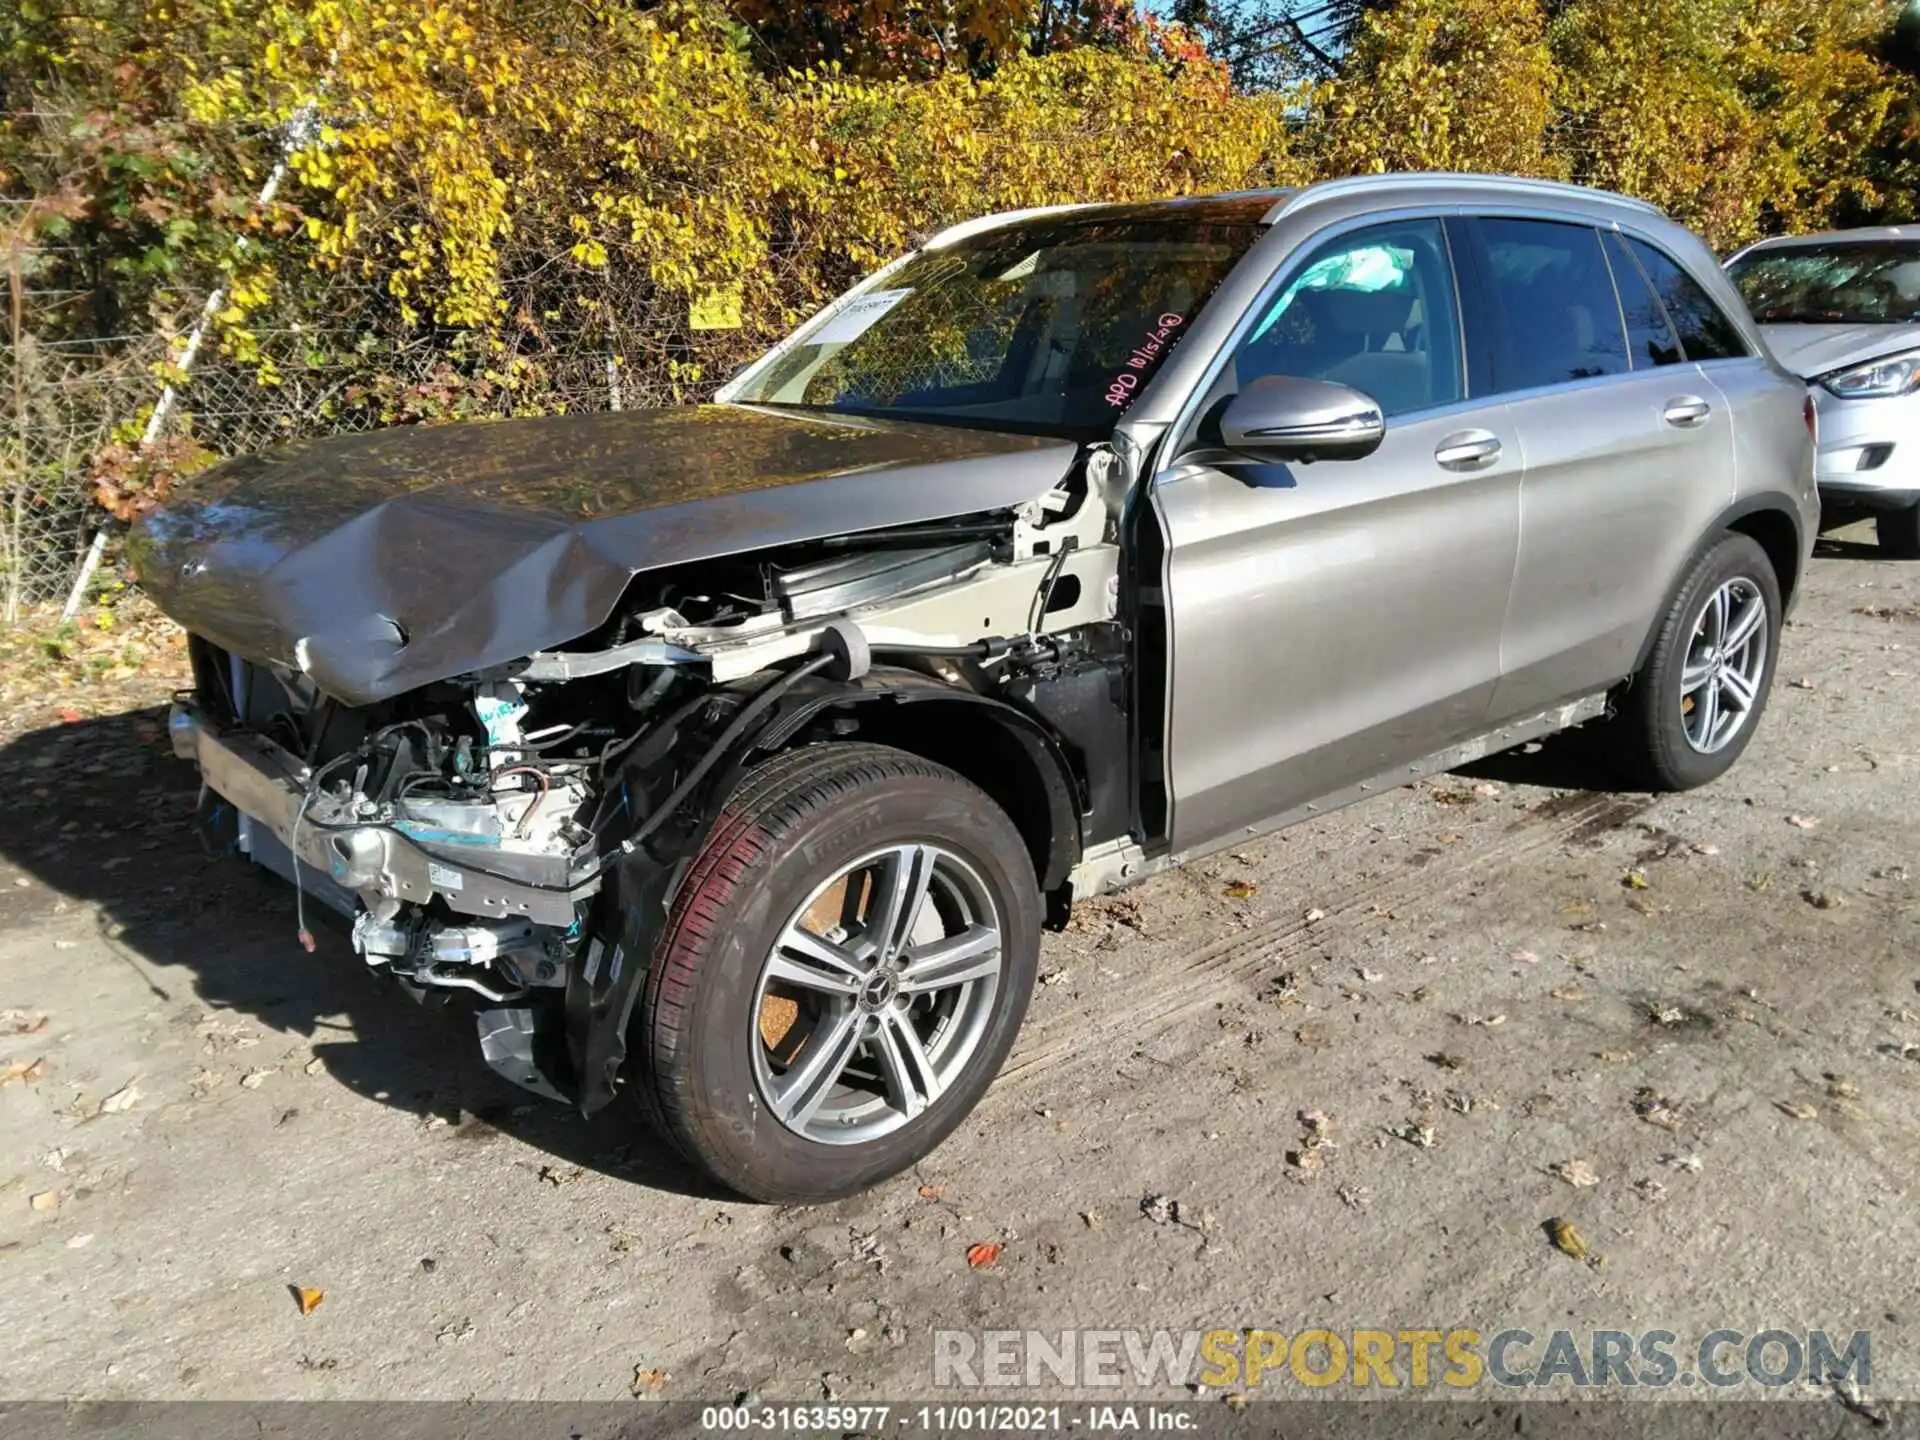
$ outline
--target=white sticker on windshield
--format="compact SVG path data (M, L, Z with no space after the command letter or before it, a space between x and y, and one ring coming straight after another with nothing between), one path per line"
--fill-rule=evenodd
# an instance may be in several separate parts
M879 320L912 291L909 287L874 291L857 297L819 329L807 337L807 345L821 345L852 341Z

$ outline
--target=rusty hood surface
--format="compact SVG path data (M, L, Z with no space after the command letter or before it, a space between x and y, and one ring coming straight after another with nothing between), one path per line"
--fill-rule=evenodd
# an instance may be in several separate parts
M1008 508L1043 494L1067 474L1077 450L1071 441L975 429L721 405L387 430L316 441L229 461L175 487L166 504L137 523L128 544L141 582L160 608L188 629L249 658L295 664L297 647L323 689L349 704L366 704L575 639L605 622L636 572L768 547Z

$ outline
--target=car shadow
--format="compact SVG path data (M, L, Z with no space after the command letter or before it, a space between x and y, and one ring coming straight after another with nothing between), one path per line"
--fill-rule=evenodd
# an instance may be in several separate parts
M164 710L156 707L58 725L19 736L0 747L0 773L24 778L27 805L47 822L0 826L0 855L52 891L97 906L106 943L134 957L156 1002L239 1012L264 1026L304 1036L326 1073L358 1094L427 1120L432 1116L479 1136L495 1130L572 1165L699 1198L727 1198L675 1154L667 1141L619 1103L588 1120L570 1108L524 1091L491 1070L480 1057L472 1006L451 993L444 1003L419 1003L354 953L345 925L310 900L307 913L318 944L311 954L300 947L292 887L233 853L220 853L204 842L196 816L200 780L193 766L171 755ZM173 977L184 973L191 993L183 993Z
M1544 739L1491 755L1455 769L1452 773L1470 778L1545 789L1611 792L1631 789L1608 761L1598 735L1588 726L1551 734Z

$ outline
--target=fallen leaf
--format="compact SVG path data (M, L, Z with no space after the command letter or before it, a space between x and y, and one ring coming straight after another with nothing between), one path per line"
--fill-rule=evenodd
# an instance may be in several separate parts
M1702 1171L1704 1162L1698 1155L1690 1154L1685 1155L1667 1154L1660 1157L1660 1162L1670 1168L1692 1174L1697 1174Z
M47 1030L49 1023L49 1016L43 1014L31 1020L18 1012L8 1012L7 1026L9 1035L22 1037L35 1035Z
M1791 814L1786 817L1786 823L1801 830L1810 831L1819 827L1820 822L1817 818L1796 814Z
M1464 1058L1445 1052L1435 1052L1424 1057L1433 1065L1444 1070L1454 1071L1464 1068L1467 1063Z
M1512 952L1511 958L1518 962L1531 965L1540 963L1540 956L1532 950L1522 948Z
M1555 987L1549 992L1550 998L1565 1002L1576 1002L1585 1000L1587 997L1584 991L1576 984L1570 983Z
M33 1194L30 1198L30 1206L33 1210L43 1212L57 1209L60 1203L60 1194L55 1191L46 1191Z
M1384 973L1370 970L1364 967L1356 967L1355 971L1356 977L1367 983L1376 983L1384 978Z
M1431 1125L1410 1122L1402 1126L1390 1128L1388 1133L1419 1148L1426 1149L1434 1148L1436 1141L1436 1132Z
M257 1070L246 1073L239 1082L242 1088L253 1090L260 1088L273 1072L266 1070Z
M1831 1077L1826 1091L1830 1098L1846 1100L1857 1100L1861 1094L1860 1088L1852 1082L1839 1077Z
M636 1367L631 1386L632 1393L637 1397L644 1395L660 1395L672 1377L670 1373L659 1369Z
M1372 1192L1369 1188L1343 1185L1336 1192L1342 1202L1352 1209L1364 1210L1371 1204Z
M1556 1249L1576 1260L1586 1260L1590 1253L1587 1242L1569 1221L1557 1217L1547 1221L1551 1241Z
M1315 1050L1326 1047L1331 1041L1325 1026L1317 1022L1310 1022L1301 1026L1293 1032L1296 1042L1304 1047Z
M989 1268L997 1264L1002 1252L1002 1245L998 1242L988 1241L974 1244L966 1250L966 1261L970 1269Z
M1104 1216L1098 1211L1081 1212L1080 1217L1087 1230L1097 1230L1101 1228L1104 1222Z
M1622 1064L1631 1062L1635 1057L1634 1052L1630 1050L1605 1050L1597 1053L1597 1058L1608 1064Z
M1831 910L1842 908L1845 902L1843 897L1836 892L1809 890L1802 893L1805 901L1816 909Z
M18 1082L27 1085L35 1084L44 1077L47 1067L45 1057L40 1057L31 1062L11 1062L0 1075L0 1085Z
M1307 910L1302 918L1308 923L1316 923L1327 917L1324 909L1316 907Z
M1240 900L1249 899L1257 893L1257 885L1247 881L1234 881L1225 886L1222 893L1226 898Z
M1040 976L1038 983L1042 986L1049 987L1063 983L1070 979L1070 972L1063 969L1054 969Z
M1583 1188L1598 1185L1601 1179L1586 1161L1579 1159L1571 1159L1550 1167L1552 1174L1575 1188Z
M1673 1130L1679 1129L1683 1122L1678 1109L1669 1101L1650 1088L1643 1087L1637 1092L1633 1105L1634 1113L1643 1120L1658 1127Z
M1163 1194L1153 1194L1143 1197L1140 1203L1140 1211L1144 1217L1157 1224L1180 1223L1180 1206L1179 1201Z
M1638 891L1650 888L1649 883L1643 871L1635 869L1628 872L1621 882L1625 888Z
M1459 1022L1471 1027L1497 1027L1503 1025L1507 1022L1507 1017L1503 1012L1487 1017L1483 1017L1476 1014L1459 1015L1455 1017Z
M1778 1110L1792 1118L1805 1121L1817 1120L1819 1113L1816 1107L1805 1102L1776 1101L1775 1105Z
M142 1094L138 1087L136 1077L102 1101L99 1108L100 1113L122 1113L131 1109L136 1105Z
M943 1187L933 1184L927 1184L919 1187L917 1194L923 1199L930 1202L939 1200L943 1193Z
M1712 857L1720 854L1720 846L1711 842L1694 842L1688 847L1692 852L1701 856Z
M307 1062L303 1069L305 1074L311 1076L320 1074L324 1068L324 1063L318 1056Z
M1664 1183L1652 1178L1642 1178L1634 1183L1633 1189L1642 1199L1651 1203L1658 1203L1664 1201L1669 1189Z
M95 1237L91 1232L70 1237L65 1246L70 1249L82 1249L91 1243Z
M289 1290L295 1300L300 1315L305 1316L311 1315L324 1299L324 1293L321 1289L296 1285L289 1285Z

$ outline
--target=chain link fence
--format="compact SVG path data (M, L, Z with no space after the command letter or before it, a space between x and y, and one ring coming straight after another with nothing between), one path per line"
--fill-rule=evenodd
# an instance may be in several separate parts
M79 574L90 540L108 516L94 501L94 471L103 451L131 452L170 379L176 393L155 441L185 443L199 456L226 457L309 437L364 431L395 423L630 408L684 401L708 383L665 384L663 357L695 367L698 349L642 312L626 324L610 323L595 337L541 330L504 349L498 341L460 333L382 340L379 329L329 330L299 326L253 331L257 353L240 362L209 344L183 374L178 366L186 339L180 332L44 341L61 308L85 301L83 293L35 286L35 275L48 268L48 250L14 252L0 286L7 321L0 329L0 397L6 420L0 438L0 603L9 624L34 607L63 599ZM306 309L347 316L365 312L364 296L338 294Z

